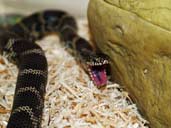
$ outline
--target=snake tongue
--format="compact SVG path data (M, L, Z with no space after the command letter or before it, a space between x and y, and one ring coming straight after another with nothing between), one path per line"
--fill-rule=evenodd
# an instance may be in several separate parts
M107 77L106 72L104 64L103 66L94 66L90 69L92 69L92 75L94 82L95 85L99 87L107 84Z

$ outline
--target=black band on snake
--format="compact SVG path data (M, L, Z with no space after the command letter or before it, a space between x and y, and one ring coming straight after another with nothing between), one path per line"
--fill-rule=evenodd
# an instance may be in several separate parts
M47 35L51 33L57 33L63 41L67 47L73 51L72 54L76 55L85 69L89 74L95 85L99 87L105 85L107 81L107 77L105 68L108 63L108 59L105 55L101 54L96 54L91 45L84 39L80 37L77 33L77 27L75 19L63 11L49 10L42 12L33 14L23 19L18 23L5 30L0 30L0 47L1 53L7 57L8 59L16 64L19 70L18 78L17 79L14 100L10 118L8 123L7 128L41 128L42 111L44 106L44 99L45 89L47 81L48 70L47 61L44 53L40 46L35 43L35 40L38 40Z

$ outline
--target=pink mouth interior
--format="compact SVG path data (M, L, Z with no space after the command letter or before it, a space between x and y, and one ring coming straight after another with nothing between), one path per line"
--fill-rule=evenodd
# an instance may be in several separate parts
M102 86L107 84L107 77L105 67L105 65L101 66L92 66L91 68L93 76L92 76L94 80L95 85L98 86Z

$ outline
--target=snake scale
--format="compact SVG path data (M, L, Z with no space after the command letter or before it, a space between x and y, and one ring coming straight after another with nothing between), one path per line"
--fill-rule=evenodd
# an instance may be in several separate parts
M105 85L107 81L106 69L106 65L108 65L108 59L106 55L102 54L96 53L93 48L84 38L80 37L77 33L77 25L74 17L63 11L57 10L45 10L47 11L37 12L24 18L19 22L3 30L0 30L0 50L2 55L7 56L8 60L16 64L19 70L17 79L13 105L10 117L8 123L7 128L41 128L42 113L44 106L44 99L45 89L47 81L48 71L48 66L46 58L44 52L40 46L35 43L36 40L40 40L45 36L52 33L57 33L64 44L68 49L71 49L72 53L78 57L86 71L88 72L90 77L96 86L99 87Z

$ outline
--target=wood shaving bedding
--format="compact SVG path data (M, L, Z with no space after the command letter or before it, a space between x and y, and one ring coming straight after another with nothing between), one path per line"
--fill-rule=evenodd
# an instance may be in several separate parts
M129 97L127 92L123 91L118 84L110 82L105 88L101 89L97 89L90 80L88 76L85 72L79 65L74 58L67 52L65 47L61 46L58 36L48 36L42 40L37 42L44 50L46 54L48 60L49 70L48 83L46 89L45 102L45 106L43 114L42 128L107 128L148 128L148 122L144 119L141 116L138 112L135 104L133 104ZM8 62L7 59L1 56L0 59L0 124L0 128L5 128L11 110L14 92L17 74L18 72L16 66ZM87 21L82 19L78 19L79 27L79 34L88 39L88 32Z

